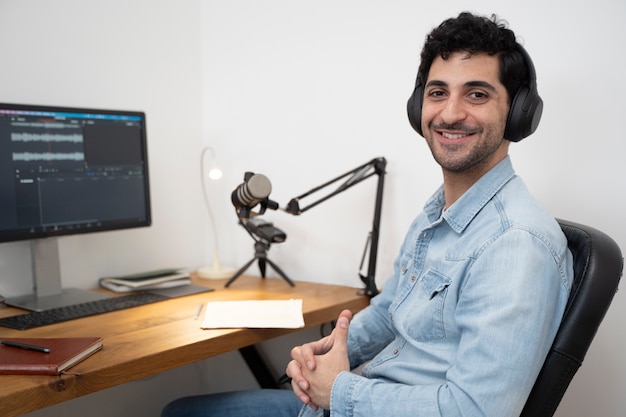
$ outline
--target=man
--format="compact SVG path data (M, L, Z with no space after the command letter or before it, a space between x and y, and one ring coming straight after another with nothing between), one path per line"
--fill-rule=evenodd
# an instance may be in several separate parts
M515 175L508 153L509 144L533 133L541 114L541 100L535 90L533 64L505 25L493 20L466 13L447 20L430 33L423 48L416 89L408 104L410 123L425 139L443 174L443 185L427 202L423 211L411 225L394 265L394 272L379 295L372 299L371 305L353 317L349 311L341 312L331 336L293 349L287 373L292 378L293 396L289 391L252 391L179 400L167 408L164 416L302 416L315 415L350 416L519 416L559 325L572 281L572 261L565 238L555 220L530 196L521 179ZM349 370L364 364L360 375Z

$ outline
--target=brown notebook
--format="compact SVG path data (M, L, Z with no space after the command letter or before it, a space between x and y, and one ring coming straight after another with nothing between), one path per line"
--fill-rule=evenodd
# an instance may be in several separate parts
M0 338L0 374L33 374L58 375L101 349L103 344L101 337L84 337L80 338ZM30 349L23 347L8 346L7 344L29 345L35 347Z

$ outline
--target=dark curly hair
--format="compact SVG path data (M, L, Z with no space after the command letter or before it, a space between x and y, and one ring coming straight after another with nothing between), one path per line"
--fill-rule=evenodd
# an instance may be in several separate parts
M500 63L500 81L505 87L511 100L520 86L529 84L529 74L524 58L518 47L514 32L507 28L507 23L492 15L491 18L477 16L468 12L461 12L458 17L445 20L428 35L421 53L421 61L418 73L422 81L426 82L430 68L434 59L438 56L445 60L454 52L464 51L471 54L480 53L485 53L498 56Z

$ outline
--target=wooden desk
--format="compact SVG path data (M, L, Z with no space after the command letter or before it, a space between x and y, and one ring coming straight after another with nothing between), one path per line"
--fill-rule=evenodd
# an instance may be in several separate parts
M11 417L145 377L206 358L251 345L295 331L291 329L244 329L200 330L201 318L194 320L199 304L215 300L270 299L303 298L303 312L306 328L334 320L342 309L349 309L356 313L370 303L368 297L356 295L357 288L301 282L297 282L295 287L288 286L282 279L242 276L228 288L224 288L225 280L194 280L194 284L213 287L216 291L188 296L133 308L41 327L25 331L0 328L0 337L56 337L103 336L105 345L101 351L69 370L78 375L46 376L0 375L0 416ZM18 314L22 310L7 307L0 309L0 318Z

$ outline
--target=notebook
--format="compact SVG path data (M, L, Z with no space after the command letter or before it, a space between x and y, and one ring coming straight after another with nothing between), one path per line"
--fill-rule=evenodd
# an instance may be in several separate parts
M58 375L102 349L103 343L102 337L82 337L80 338L0 338L0 374ZM22 345L23 347L9 346L4 343Z

